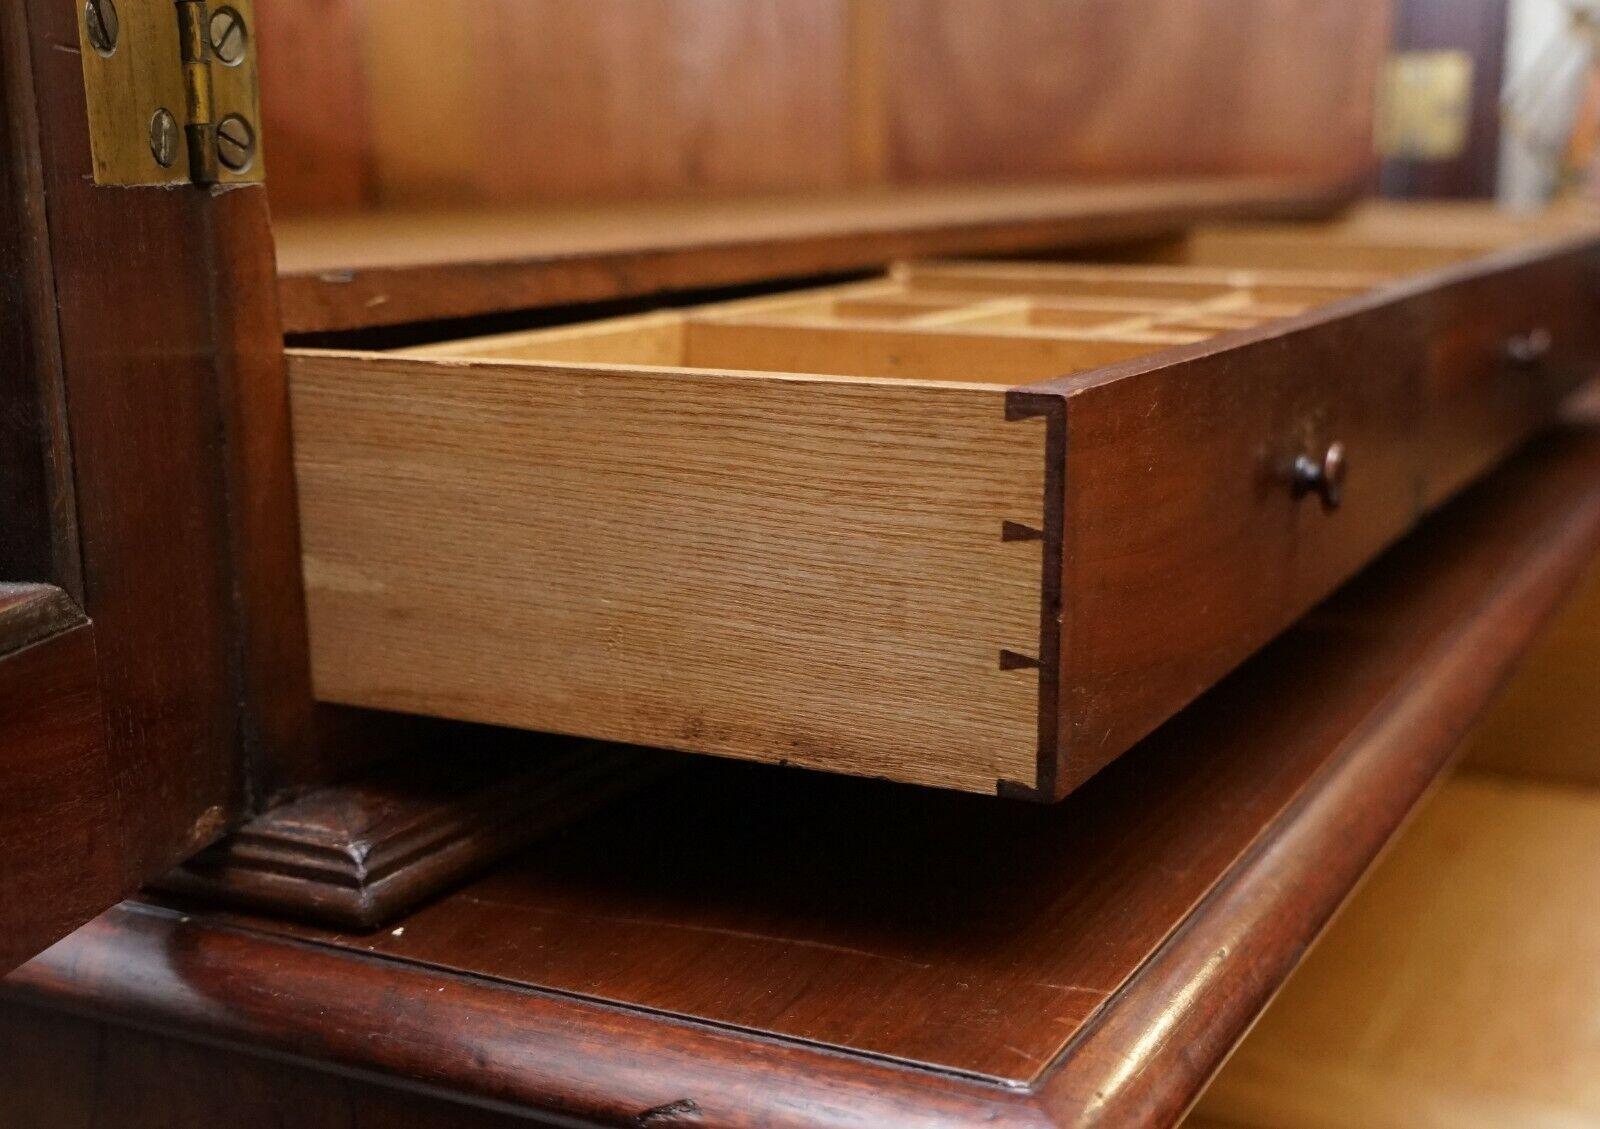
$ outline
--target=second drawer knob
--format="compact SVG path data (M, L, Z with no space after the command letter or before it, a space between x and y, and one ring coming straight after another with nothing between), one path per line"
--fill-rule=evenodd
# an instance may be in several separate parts
M1293 465L1293 481L1297 496L1313 493L1319 496L1325 508L1332 510L1341 506L1348 469L1347 453L1343 443L1333 442L1319 456L1309 453L1299 454Z

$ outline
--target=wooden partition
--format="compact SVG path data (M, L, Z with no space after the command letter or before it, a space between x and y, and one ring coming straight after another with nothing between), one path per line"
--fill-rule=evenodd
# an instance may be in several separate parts
M1372 91L1390 27L1387 0L748 0L276 0L259 11L270 190L279 213L391 207L473 208L679 196L846 190L863 186L951 181L1189 174L1293 174L1338 182L1360 174L1371 152Z

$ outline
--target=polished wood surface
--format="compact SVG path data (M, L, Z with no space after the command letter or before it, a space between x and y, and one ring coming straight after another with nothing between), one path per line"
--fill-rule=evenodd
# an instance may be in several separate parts
M1006 252L1172 235L1194 222L1232 218L1309 217L1328 213L1350 196L1348 185L1306 179L1194 177L1164 180L876 189L805 195L751 196L703 201L593 203L531 209L395 211L333 216L280 217L275 221L285 331L294 334L424 322L510 310L655 295L666 292L880 268L893 257Z
M0 972L9 971L116 900L129 890L124 833L126 816L116 784L115 765L107 747L99 688L94 629L64 591L45 585L0 585L0 843Z
M36 311L63 374L82 563L84 609L95 622L110 745L128 801L134 877L156 874L215 836L249 801L248 761L294 774L302 757L310 712L288 447L285 387L273 299L265 194L257 188L222 193L106 191L91 183L81 61L55 45L75 42L77 10L48 2L12 6L8 34L31 82L40 125L33 136L46 206L30 235L47 246L55 304ZM29 92L20 90L7 105L19 110Z
M699 1125L1170 1124L1177 1120L1457 749L1464 732L1600 546L1600 441L1585 430L1552 436L1449 507L1324 607L1061 807L1019 808L970 797L749 766L706 764L544 843L376 935L339 933L184 907L128 906L107 915L7 981L15 998L296 1057L321 1069L355 1069L553 1117L620 1123L660 1109Z
M1074 746L1124 747L1167 715L1185 685L1196 692L1316 601L1430 508L1496 462L1596 368L1595 319L1577 313L1594 307L1595 241L1584 233L1570 239L1496 251L1303 316L1030 388L1067 394L1067 503L1070 553L1091 566L1069 568L1063 639L1064 728L1060 747L1069 759ZM1268 451L1267 464L1336 442L1348 442L1352 469L1347 501L1336 512L1281 507L1282 496L1238 482L1239 468L1252 465L1248 450ZM1553 327L1550 352L1529 372L1509 362L1511 340L1548 319ZM1064 778L1099 767L1094 756L1063 768ZM1162 502L1145 504L1147 488Z
M1117 3L1058 3L1051 0L809 0L484 0L470 5L408 0L279 0L259 13L264 109L276 211L422 207L481 209L556 203L836 191L885 184L1187 174L1306 174L1327 183L1352 182L1369 164L1373 90L1388 34L1389 0L1123 0Z
M281 347L264 191L120 191L93 185L77 27L80 8L29 0L0 8L6 201L0 208L0 246L8 262L0 287L5 488L0 580L52 584L91 626L66 629L7 657L6 854L23 878L20 896L4 903L5 958L25 956L16 946L43 943L213 839L233 820L277 793L324 773L309 744L310 697Z
M532 841L577 821L622 795L657 781L678 767L678 759L661 751L585 742L554 743L532 734L408 718L374 716L354 719L363 740L385 740L391 757L352 781L321 788L263 814L159 880L157 888L217 905L292 917L346 929L376 928ZM353 762L372 758L359 752Z
M1580 1126L1600 1121L1600 1090L1595 1073L1600 1047L1594 1016L1600 1005L1600 933L1593 910L1600 901L1600 791L1479 773L1448 781L1285 989L1200 1103L1201 1114L1237 1129L1495 1129L1505 1126ZM1600 732L1590 729L1591 751L1600 750ZM1594 657L1585 666L1594 692Z
M28 583L0 583L0 656L5 656L60 633L82 625L87 621L80 609L67 593L51 585Z
M0 98L0 164L6 171L0 186L0 260L12 265L0 278L0 377L0 516L0 581L51 582L77 601L82 599L83 581L67 423L65 391L54 319L55 293L48 244L39 234L45 229L43 171L38 147L30 141L39 128L26 41L17 13L0 16Z
M1117 3L1058 3L1053 0L1004 0L976 5L957 0L887 0L885 100L891 177L918 181L1016 176L1129 176L1216 172L1302 174L1339 179L1359 175L1370 159L1376 70L1388 47L1390 3L1312 3L1278 0L1234 0L1198 5L1180 0L1123 0Z
M282 1129L287 1125L310 1129L525 1129L531 1122L516 1114L490 1111L342 1075L307 1071L295 1065L145 1032L99 1025L93 1021L26 1007L0 1015L0 1092L8 1129L214 1129Z

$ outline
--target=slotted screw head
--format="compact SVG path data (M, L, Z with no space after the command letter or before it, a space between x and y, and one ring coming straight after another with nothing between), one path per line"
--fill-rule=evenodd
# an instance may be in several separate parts
M149 130L151 152L157 163L164 168L171 168L178 156L179 134L179 127L174 115L164 107L158 109L152 117Z
M248 169L254 158L256 146L256 131L247 119L237 114L231 114L216 125L216 146L219 163L232 172L242 172Z
M248 32L242 15L233 7L222 7L213 13L209 22L209 38L214 57L225 65L236 66L244 59L248 40Z
M86 0L84 11L85 24L89 41L98 53L107 57L114 52L119 39L120 23L114 0Z

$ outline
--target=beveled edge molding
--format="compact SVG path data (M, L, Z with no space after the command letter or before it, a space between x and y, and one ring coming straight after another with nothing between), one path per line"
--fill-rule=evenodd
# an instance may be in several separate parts
M682 757L654 750L518 734L481 748L483 727L415 720L422 731L446 737L447 747L435 743L388 762L355 781L318 789L263 814L159 880L155 888L215 905L288 916L340 928L374 929L531 841L567 825L683 765Z

